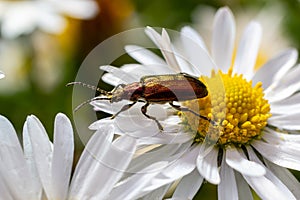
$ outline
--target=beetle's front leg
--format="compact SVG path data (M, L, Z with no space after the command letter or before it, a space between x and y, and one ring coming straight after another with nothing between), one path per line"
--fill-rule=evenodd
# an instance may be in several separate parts
M141 111L146 117L155 121L159 129L159 130L163 131L163 127L162 126L156 118L148 115L147 113L147 109L149 105L149 102L147 102L143 107L142 105Z
M213 121L205 116L201 115L186 107L182 107L178 105L174 105L173 102L169 102L170 105L177 110L185 112L189 112L193 114L198 117L208 121L213 125L216 125L215 121Z
M121 109L121 110L116 113L112 116L111 115L111 119L113 119L122 112L126 111L127 110L133 106L136 102L132 102L134 103L124 105Z

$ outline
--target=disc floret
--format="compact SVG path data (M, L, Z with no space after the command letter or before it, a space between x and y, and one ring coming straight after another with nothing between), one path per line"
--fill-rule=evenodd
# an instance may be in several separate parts
M195 100L183 103L183 104L196 112L197 108L200 115L206 116L216 123L218 125L213 125L206 120L197 118L196 116L189 113L183 113L182 115L187 128L194 132L196 131L195 142L201 142L205 139L207 141L220 146L233 145L242 145L249 144L254 139L260 137L262 130L267 124L267 119L271 116L270 111L270 105L264 97L262 84L260 81L252 88L252 81L248 81L241 75L232 74L232 72L225 74L220 71L217 73L213 73L210 78L204 77L199 77L207 86L210 94L205 98Z

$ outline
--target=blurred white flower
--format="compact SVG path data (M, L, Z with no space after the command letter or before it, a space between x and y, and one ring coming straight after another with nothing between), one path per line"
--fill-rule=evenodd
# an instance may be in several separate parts
M4 78L5 77L4 73L0 71L0 79Z
M210 52L201 36L194 29L184 26L173 44L168 33L164 28L161 35L150 27L146 28L146 34L160 50L164 59L143 47L131 45L125 47L127 53L142 64L127 64L120 68L102 65L101 69L110 72L103 76L103 80L115 86L121 83L127 84L140 81L142 76L181 73L187 73L196 77L206 84L209 94L207 98L200 98L182 103L184 106L214 121L213 125L207 120L202 119L188 112L182 111L178 116L170 106L155 104L149 107L148 115L156 117L165 129L161 132L156 123L152 120L142 115L141 108L145 103L138 102L127 111L123 112L113 120L109 119L102 119L92 124L90 128L98 130L98 126L108 125L115 127L117 134L134 136L138 138L138 149L154 147L149 151L134 159L129 166L128 170L140 170L156 162L166 161L171 164L165 168L145 186L136 198L144 197L162 199L172 184L179 182L171 199L192 199L202 185L204 179L213 184L218 184L218 199L253 199L250 187L263 199L300 199L300 193L298 189L300 184L297 180L286 168L300 171L300 159L299 155L300 143L300 135L292 133L300 129L299 94L300 84L299 80L300 66L295 66L299 53L294 49L288 49L277 54L256 71L254 68L258 53L262 34L262 27L255 21L251 21L244 30L237 47L235 47L236 33L235 21L230 9L225 7L218 10L214 18ZM98 100L91 103L95 109L114 114L129 102L123 101L111 105L109 101ZM123 185L118 185L114 190L120 189ZM236 56L232 58L236 48ZM123 184L129 183L125 180Z
M23 34L28 34L32 32L37 28L48 33L56 34L62 32L66 26L67 22L64 16L67 16L80 19L88 19L94 17L98 11L98 7L97 3L93 0L26 0L21 1L0 1L0 11L1 31L3 38L14 38L19 36Z

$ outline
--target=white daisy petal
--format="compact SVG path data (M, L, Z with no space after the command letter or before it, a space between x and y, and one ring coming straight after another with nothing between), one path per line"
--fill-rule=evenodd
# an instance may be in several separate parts
M101 164L93 175L93 180L90 185L91 189L91 195L95 194L95 199L101 198L109 193L116 183L120 180L122 176L129 164L135 151L136 147L136 142L133 138L126 136L121 136L114 141L111 146L108 152L103 157L101 160L102 164ZM102 185L101 189L93 187L95 185ZM101 176L101 179L97 178Z
M261 176L265 174L266 172L264 168L264 167L259 164L252 161L250 161L245 158L241 154L237 149L233 148L231 149L226 149L226 162L229 166L238 171L242 174L244 175L251 176Z
M300 112L296 112L298 113L292 113L283 115L271 116L273 117L269 118L268 123L277 127L280 128L291 130L299 130L300 128L300 124L298 123L300 118Z
M298 180L295 177L288 169L284 168L272 163L265 159L264 160L264 161L269 169L284 183L295 196L298 200L300 197L300 192L299 187L300 189L300 184Z
M120 84L128 84L128 83L124 81L119 78L114 76L114 75L110 73L105 73L107 74L104 74L101 78L103 81L111 85L116 86Z
M148 194L142 197L141 200L154 200L154 199L156 200L163 199L169 188L170 188L171 184L166 184L168 185L165 185L157 189L152 191Z
M276 189L279 194L281 194L282 197L283 195L285 199L296 199L289 189L286 186L286 185L281 182L281 180L276 177L269 169L265 168L266 170L265 178L266 177L269 181L270 179L271 183L275 185L277 189ZM249 155L249 158L254 161L262 165L264 165L263 164L250 147L247 147L247 151Z
M207 51L203 47L203 45L193 38L192 38L188 35L181 34L180 40L182 42L186 58L184 59L188 61L188 63L192 65L194 73L193 75L197 76L204 75L210 76L213 69L217 69L217 68L211 57L209 55Z
M186 37L188 37L193 40L203 49L207 51L207 48L203 39L199 34L197 31L192 28L188 26L186 26L181 29L181 33Z
M53 191L53 199L66 199L68 191L71 173L73 162L74 146L73 131L71 123L69 119L65 115L60 113L56 116L55 121L54 135L53 158L52 162L51 171Z
M203 177L201 176L200 175L197 169L194 169L191 173L183 177L180 181L176 188L172 197L172 199L193 199L193 198L201 186L203 181Z
M271 105L271 109L273 113L273 109L276 109L276 107L286 106L291 105L295 105L299 104L300 100L300 93L297 93L293 95L288 98L282 100L277 102L272 102Z
M33 151L36 165L40 179L41 182L43 186L43 188L48 199L52 199L52 195L54 194L51 181L52 180L50 170L51 172L51 165L53 156L52 149L52 145L44 128L39 119L32 115L32 116L27 117L27 126L31 141Z
M172 74L176 73L172 68L165 63L163 64L153 64L149 65L133 64L127 64L122 66L121 69L125 71L138 77L139 77L139 81L143 76L149 75L153 75L168 74Z
M93 177L93 173L94 173L92 169L96 168L98 165L102 155L106 154L112 141L114 132L111 126L103 127L93 134L86 146L76 166L75 172L74 172L70 188L70 197L77 197L84 196L85 191L88 190L89 183Z
M36 191L36 197L41 197L42 193L42 185L41 185L37 169L35 163L34 154L32 145L28 131L27 124L27 122L25 122L23 128L23 135L22 133L23 139L23 143L24 157L30 172L32 175L31 179L32 181L31 189L34 191Z
M249 186L245 180L242 176L241 174L236 171L235 171L234 175L235 173L236 182L238 190L238 195L239 199L248 200L253 200L252 193Z
M219 174L217 161L218 155L218 150L216 149L214 149L211 151L204 157L200 154L199 155L197 158L197 167L200 174L209 182L213 184L219 184L220 182L220 176Z
M277 81L288 72L289 69L296 63L298 55L297 51L294 49L289 49L280 53L273 58L268 61L268 62L258 69L253 78L252 77L253 87L257 82L262 81L263 81L263 88L267 88L275 81Z
M161 133L163 134L159 134L154 138L150 138L144 137L146 138L141 138L138 140L138 144L140 145L151 144L172 144L179 143L181 144L193 139L191 135L192 134L188 134L185 132L181 132L175 131L177 132L170 132L172 133L166 132Z
M238 190L234 172L233 169L228 166L225 161L225 154L223 157L223 161L221 165L221 172L220 170L221 181L219 185L218 186L218 199L221 200L233 200L238 199L239 195L238 194Z
M281 133L274 130L270 128L266 127L264 130L264 134L262 135L263 139L264 139L268 142L269 142L273 141L274 145L276 143L291 143L300 144L300 135L298 134L291 134Z
M8 187L7 189L7 186L4 181L0 173L0 190L1 198L7 200L12 200L16 199L10 194ZM0 166L0 170L1 172L1 168Z
M253 177L244 175L244 177L253 190L258 194L260 198L265 199L284 200L282 199L291 200L296 198L287 197L284 193L278 189L278 188L272 181L263 176L259 177Z
M100 69L111 73L113 75L126 83L130 83L134 82L139 81L138 77L136 77L131 74L127 73L121 69L118 68L113 66L107 65L103 66L100 66Z
M177 62L176 58L173 51L173 48L170 41L168 34L164 28L162 31L162 35L160 36L153 28L149 27L147 27L147 28L145 31L146 33L152 40L160 49L165 59L167 64L173 68L174 68L174 71L179 72L180 72L179 66Z
M277 84L273 84L276 86L268 88L268 91L266 91L266 97L269 101L271 103L277 103L291 96L295 93L300 89L300 83L298 79L298 78L300 74L300 65L297 65L288 72L285 76L281 78Z
M225 7L218 10L214 19L212 41L212 57L216 64L223 72L227 72L231 64L232 57L235 39L235 23L233 15L230 10L226 7Z
M35 179L31 181L31 174L29 169L24 158L22 149L16 133L11 123L4 117L0 115L0 155L1 159L0 168L0 175L1 173L0 177L5 183L9 189L13 199L35 199L39 197L35 195L40 194L40 187L36 187Z
M239 74L243 74L246 79L250 79L253 75L254 66L259 48L262 32L261 25L256 22L252 21L254 22L249 23L244 32L238 47L237 52L236 58L234 62L233 72Z
M177 159L160 174L159 174L155 177L150 185L143 191L148 192L149 192L158 188L164 185L169 184L182 177L192 172L195 168L195 164L199 149L198 147L193 147L195 148L189 149L187 150L185 154L181 157Z
M133 58L140 63L146 65L153 65L157 64L158 65L166 65L166 62L161 58L157 55L149 50L139 46L133 45L126 45L125 48L126 52Z
M160 172L160 169L164 168L167 166L168 162L158 162L148 166L141 171L138 172L127 179L126 179L116 186L114 188L109 195L109 199L111 199L118 200L116 199L124 200L129 199L127 200L136 199L143 195L141 191L144 186L155 176ZM127 192L130 191L130 193Z
M261 154L267 159L272 162L280 166L286 167L291 169L300 170L300 164L299 159L300 161L300 155L299 157L300 152L294 148L289 148L289 146L287 145L283 147L280 145L269 144L261 141L254 141L252 144L259 152Z

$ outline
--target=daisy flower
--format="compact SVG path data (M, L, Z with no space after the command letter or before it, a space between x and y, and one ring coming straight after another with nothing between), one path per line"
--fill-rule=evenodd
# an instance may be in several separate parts
M156 117L164 130L160 131L155 121L147 118L141 114L141 107L145 104L138 102L125 112L121 112L114 120L104 119L98 121L91 125L90 129L96 129L103 124L114 125L117 135L130 135L138 138L138 150L153 147L132 160L129 166L128 171L139 171L149 165L159 161L166 161L170 164L161 170L142 190L140 194L131 198L162 199L172 184L178 183L171 199L192 199L202 185L204 179L210 183L218 185L218 199L252 199L251 188L263 199L300 199L300 184L287 168L295 170L300 170L299 144L300 136L294 132L300 128L299 120L299 93L300 83L297 77L300 72L300 66L295 66L298 55L297 50L288 49L278 54L267 62L256 71L254 69L262 34L262 29L259 23L252 21L247 25L238 43L236 57L232 60L235 43L236 28L234 18L229 8L225 7L218 10L214 18L211 47L210 52L201 36L190 27L182 27L177 41L173 42L164 28L160 34L148 26L145 32L160 50L164 59L143 47L131 45L125 47L127 53L142 64L127 64L119 69L112 66L102 66L108 73L103 76L103 80L115 86L121 83L139 82L141 77L148 75L156 75L182 73L187 73L198 78L207 86L208 96L190 101L182 102L180 105L212 120L203 119L190 112L176 112L170 106L154 104L149 107L148 115ZM92 102L94 109L114 114L124 105L129 103L123 101L112 104L107 101L100 100ZM114 190L123 191L127 182L126 178L122 183L115 187Z
M113 141L114 132L114 128L109 126L98 129L89 141L80 158L71 180L71 174L73 162L74 144L73 132L71 124L68 118L62 114L58 114L55 119L54 132L54 143L50 141L46 132L39 119L34 116L29 116L24 125L23 131L22 146L20 144L16 133L11 123L4 117L0 115L0 156L1 160L0 165L0 199L46 199L50 200L59 199L68 199L72 200L85 199L102 199L110 194L116 196L115 192L111 193L114 186L119 182L134 154L136 147L136 141L133 137L123 136ZM140 170L140 175L136 175L130 178L141 177L134 183L140 185L134 190L125 190L125 193L117 192L117 196L127 196L140 194L138 188L146 183L143 179L149 180L159 173L161 168L166 166L167 162L159 162L152 165L146 166L147 174ZM132 188L134 184L129 180L130 185L125 184L127 188Z
M4 38L14 38L19 36L22 34L28 34L32 32L37 28L48 33L56 34L62 32L66 26L67 22L63 15L79 19L87 19L91 18L96 15L98 11L98 7L96 2L92 0L67 0L63 1L57 0L26 0L22 1L0 1L0 8L1 32Z

